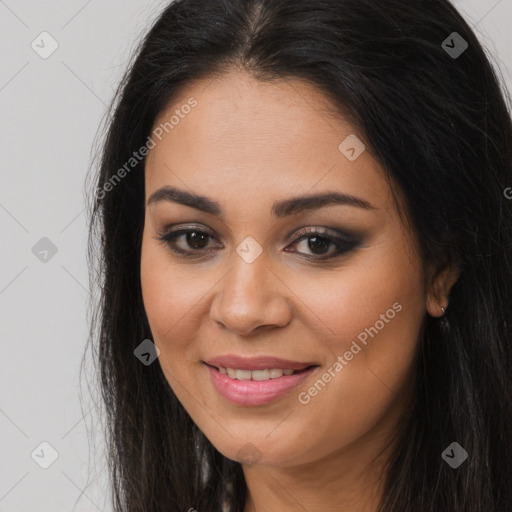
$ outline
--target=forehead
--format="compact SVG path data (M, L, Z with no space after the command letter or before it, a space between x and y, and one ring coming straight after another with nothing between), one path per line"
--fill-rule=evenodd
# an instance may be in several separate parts
M157 117L153 129L160 128L161 140L155 138L156 146L149 152L146 164L146 200L157 187L174 185L191 189L196 193L228 200L237 199L241 207L248 201L270 202L271 198L303 194L314 189L336 189L348 194L385 198L388 189L381 168L366 149L354 160L349 160L339 146L357 136L355 127L335 112L335 108L323 94L312 85L297 79L276 80L271 82L261 82L242 72L233 71L223 76L194 82L185 87Z

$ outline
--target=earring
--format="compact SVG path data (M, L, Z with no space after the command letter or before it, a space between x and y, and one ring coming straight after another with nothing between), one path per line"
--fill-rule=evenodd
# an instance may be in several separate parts
M440 332L444 339L448 340L451 338L451 334L450 323L446 315L445 316L446 310L448 308L440 307L443 313L438 319L440 330Z

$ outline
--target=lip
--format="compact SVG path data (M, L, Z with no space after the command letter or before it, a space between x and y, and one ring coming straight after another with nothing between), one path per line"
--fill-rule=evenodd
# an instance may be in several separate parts
M264 381L231 379L228 375L223 374L216 368L205 363L205 367L209 372L213 385L222 396L234 404L244 406L257 406L267 404L285 396L295 388L299 386L313 373L320 367L314 366L298 373Z
M283 369L303 370L309 366L318 365L318 363L312 362L300 362L278 358L271 356L245 357L230 354L222 356L219 356L209 360L204 361L207 365L214 366L217 368L221 367L245 370Z

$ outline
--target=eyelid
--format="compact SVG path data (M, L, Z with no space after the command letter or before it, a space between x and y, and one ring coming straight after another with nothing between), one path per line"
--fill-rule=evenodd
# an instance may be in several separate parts
M294 231L291 236L292 241L297 241L305 235L310 234L318 234L328 236L326 237L341 239L347 242L351 242L359 239L354 235L341 231L331 228L324 227L318 226L307 226Z

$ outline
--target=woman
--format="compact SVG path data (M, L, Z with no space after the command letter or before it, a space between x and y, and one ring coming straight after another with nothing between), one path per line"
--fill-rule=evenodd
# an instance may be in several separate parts
M106 427L115 511L203 511L348 510L359 512L439 511L480 512L512 510L512 386L511 379L512 203L505 192L512 184L512 124L506 95L474 33L448 0L375 2L371 0L176 0L165 9L142 42L114 101L96 179L90 231L90 258L98 257L101 298L90 337L98 340L98 361L108 422Z

